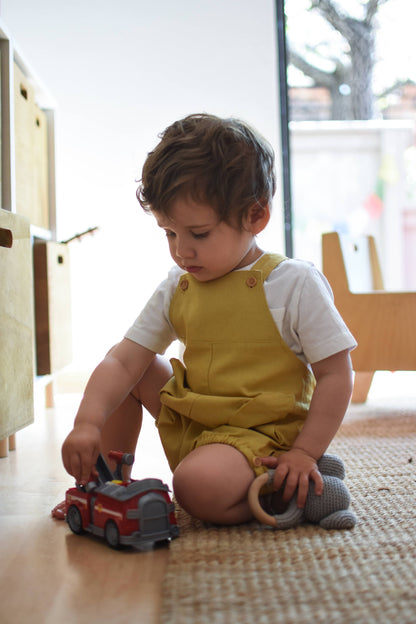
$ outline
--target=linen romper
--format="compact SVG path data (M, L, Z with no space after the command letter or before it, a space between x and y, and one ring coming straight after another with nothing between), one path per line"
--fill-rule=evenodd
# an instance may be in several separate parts
M248 270L237 270L213 281L199 282L190 273L181 276L170 306L170 320L179 338L185 345L183 364L177 359L171 359L174 375L161 390L161 409L157 423L161 440L172 472L182 459L195 448L212 443L229 444L243 453L257 475L268 469L254 466L253 459L258 456L277 455L291 448L306 419L315 382L312 372L290 349L280 335L267 304L263 283L273 269L286 258L276 254L265 254Z

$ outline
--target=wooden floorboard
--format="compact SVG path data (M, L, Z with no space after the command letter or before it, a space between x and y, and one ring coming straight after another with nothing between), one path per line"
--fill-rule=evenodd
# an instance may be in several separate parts
M169 556L169 546L143 552L132 550L114 551L96 537L73 535L65 522L53 520L50 515L51 508L63 498L65 490L74 484L61 465L60 448L66 433L70 430L77 404L76 397L52 409L37 408L35 423L17 434L17 450L0 460L0 545L1 561L0 584L0 621L4 624L28 621L32 624L58 623L129 622L136 621L142 624L156 624L159 620L162 582ZM169 483L170 475L161 451L153 424L149 423L143 432L142 451L132 474L137 478L158 477Z

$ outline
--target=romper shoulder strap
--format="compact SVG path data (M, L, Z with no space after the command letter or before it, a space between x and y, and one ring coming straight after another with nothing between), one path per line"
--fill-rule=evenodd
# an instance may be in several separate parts
M263 275L263 280L267 279L272 270L278 266L282 262L288 258L284 255L272 253L266 253L253 265L252 270L260 270Z

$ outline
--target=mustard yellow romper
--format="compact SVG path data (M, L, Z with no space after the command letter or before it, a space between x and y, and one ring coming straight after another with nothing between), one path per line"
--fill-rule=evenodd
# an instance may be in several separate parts
M273 254L264 254L249 271L236 271L209 282L199 282L190 274L182 275L170 306L170 319L178 336L185 346L184 365L177 359L172 360L174 375L161 390L162 407L157 424L162 443L172 471L186 455L199 446L214 443L230 444L244 454L256 474L264 473L265 467L255 467L253 461L256 456L277 455L291 448L306 419L315 382L312 372L290 349L282 339L267 305L263 283L273 269L286 258Z

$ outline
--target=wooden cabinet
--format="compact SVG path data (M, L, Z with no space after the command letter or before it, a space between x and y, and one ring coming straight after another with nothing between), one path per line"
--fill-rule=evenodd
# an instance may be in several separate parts
M7 438L23 427L33 422L33 392L34 370L33 339L33 289L32 254L29 221L24 217L0 209L0 398L0 440Z
M71 321L69 287L70 279L69 250L67 245L51 241L36 241L33 248L35 288L36 346L37 375L56 373L72 360Z
M0 285L0 457L4 449L2 440L33 420L33 381L38 377L55 372L71 361L71 337L69 259L67 247L56 242L56 232L54 126L54 101L34 73L18 49L4 23L0 21L0 50L1 160Z

